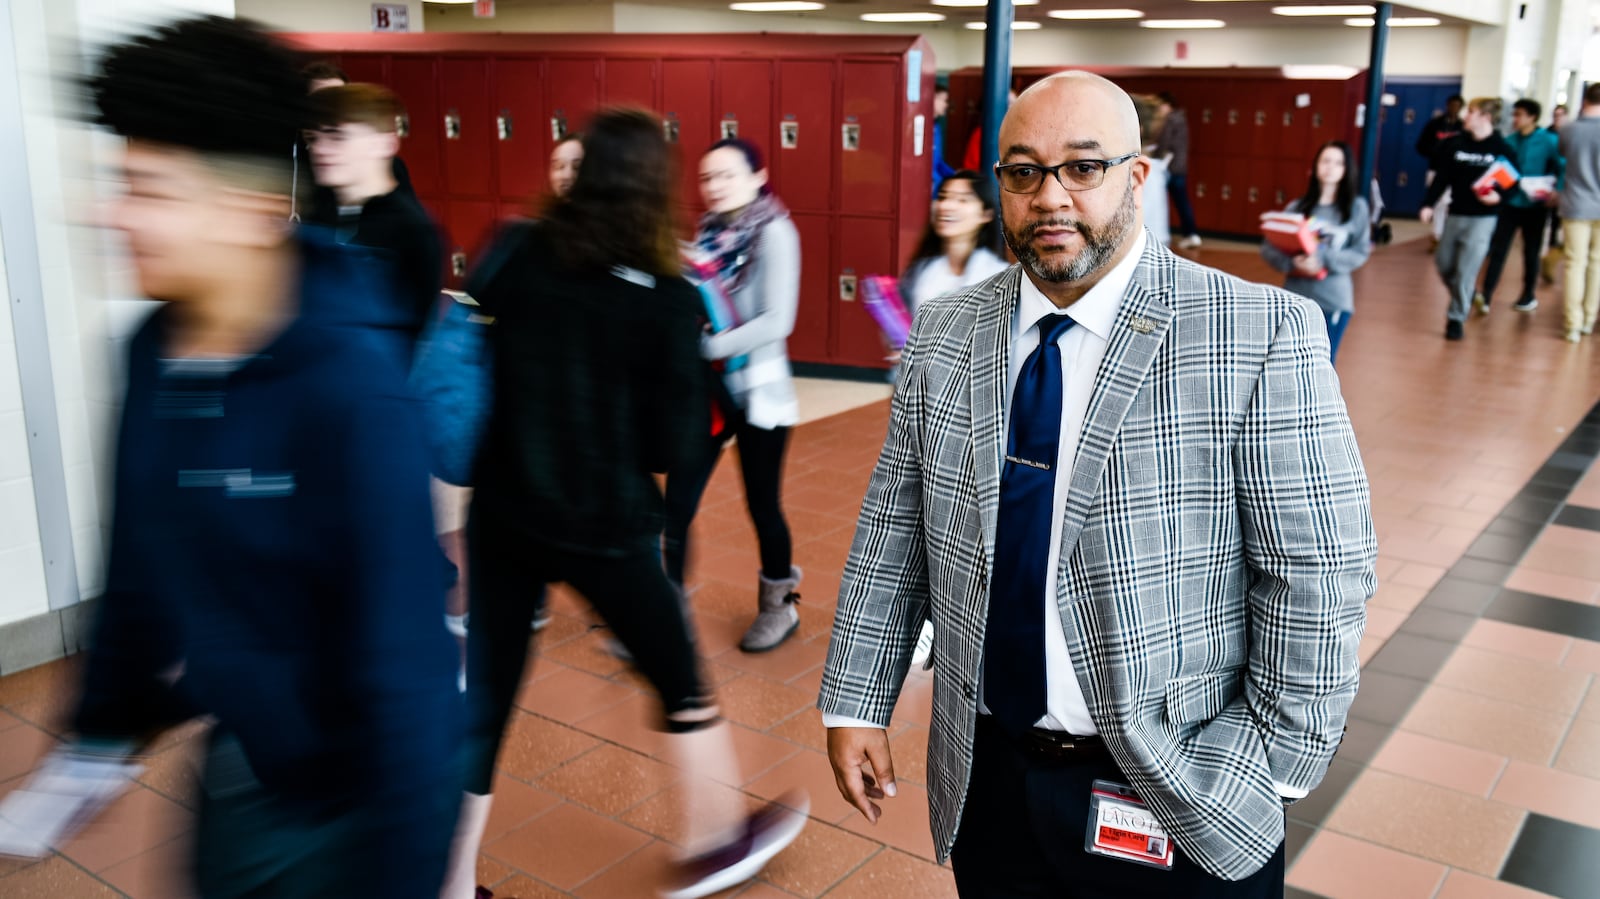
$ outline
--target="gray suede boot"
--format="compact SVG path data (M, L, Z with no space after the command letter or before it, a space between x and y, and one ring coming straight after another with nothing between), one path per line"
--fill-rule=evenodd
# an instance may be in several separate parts
M802 576L801 570L796 566L791 566L791 577L781 580L770 580L763 575L759 575L759 612L754 622L741 640L740 650L749 653L765 652L775 648L797 630L799 622L798 613L794 606L800 598L796 590Z

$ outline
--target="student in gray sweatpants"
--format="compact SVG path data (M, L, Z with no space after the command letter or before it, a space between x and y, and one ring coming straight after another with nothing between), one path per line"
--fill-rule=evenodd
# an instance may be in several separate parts
M1434 155L1433 167L1437 175L1428 187L1419 216L1426 223L1432 223L1432 205L1449 188L1453 201L1435 255L1437 268L1451 294L1445 335L1448 340L1460 340L1464 335L1464 324L1469 314L1479 271L1486 257L1495 228L1503 188L1475 191L1476 182L1497 160L1511 156L1511 147L1494 129L1502 108L1499 98L1480 98L1470 101L1464 115L1462 132L1442 142ZM1485 302L1479 312L1487 315L1488 307Z

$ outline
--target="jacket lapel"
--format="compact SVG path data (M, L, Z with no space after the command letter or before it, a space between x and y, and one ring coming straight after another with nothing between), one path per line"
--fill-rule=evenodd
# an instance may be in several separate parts
M991 572L997 519L1001 464L1004 451L1004 426L1003 415L1010 348L1011 327L1019 295L1021 268L1015 265L996 283L995 295L979 304L973 338L971 407L976 484L983 534L983 571L986 577Z
M1173 313L1166 301L1172 285L1172 258L1169 250L1150 240L1124 296L1105 357L1098 372L1076 455L1062 531L1060 563L1064 568L1074 550L1118 433L1171 325Z

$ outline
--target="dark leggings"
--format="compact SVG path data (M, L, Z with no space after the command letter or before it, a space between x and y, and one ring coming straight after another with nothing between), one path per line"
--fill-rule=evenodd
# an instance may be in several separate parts
M472 609L467 641L467 702L469 719L465 789L481 796L491 792L496 755L522 680L529 647L531 619L548 583L565 582L583 595L633 657L634 664L658 695L666 717L710 706L700 681L695 650L676 589L666 578L652 538L640 539L622 555L592 555L556 549L521 537L516 525L484 519L475 511L468 525L469 585ZM703 720L692 726L665 720L663 729L680 733L711 722Z
M1550 213L1548 208L1541 205L1530 207L1508 206L1500 211L1491 241L1482 292L1487 300L1491 301L1501 278L1515 235L1521 233L1523 255L1522 290L1517 299L1533 297L1539 276L1542 245Z
M792 572L792 538L781 508L782 463L790 428L762 429L742 422L735 430L748 511L758 536L762 574L770 580L786 580ZM665 498L666 516L663 550L668 577L677 585L683 585L688 549L688 533L707 485L716 467L724 441L707 438L702 454L673 471L668 479Z

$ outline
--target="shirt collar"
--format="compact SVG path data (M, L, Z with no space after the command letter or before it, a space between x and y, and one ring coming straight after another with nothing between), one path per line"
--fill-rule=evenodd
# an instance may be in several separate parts
M1066 311L1078 325L1103 341L1109 342L1121 304L1146 248L1147 232L1140 227L1134 243L1127 255L1092 288ZM1059 314L1063 311L1046 298L1023 270L1021 280L1018 313L1018 333L1024 332L1046 315Z

